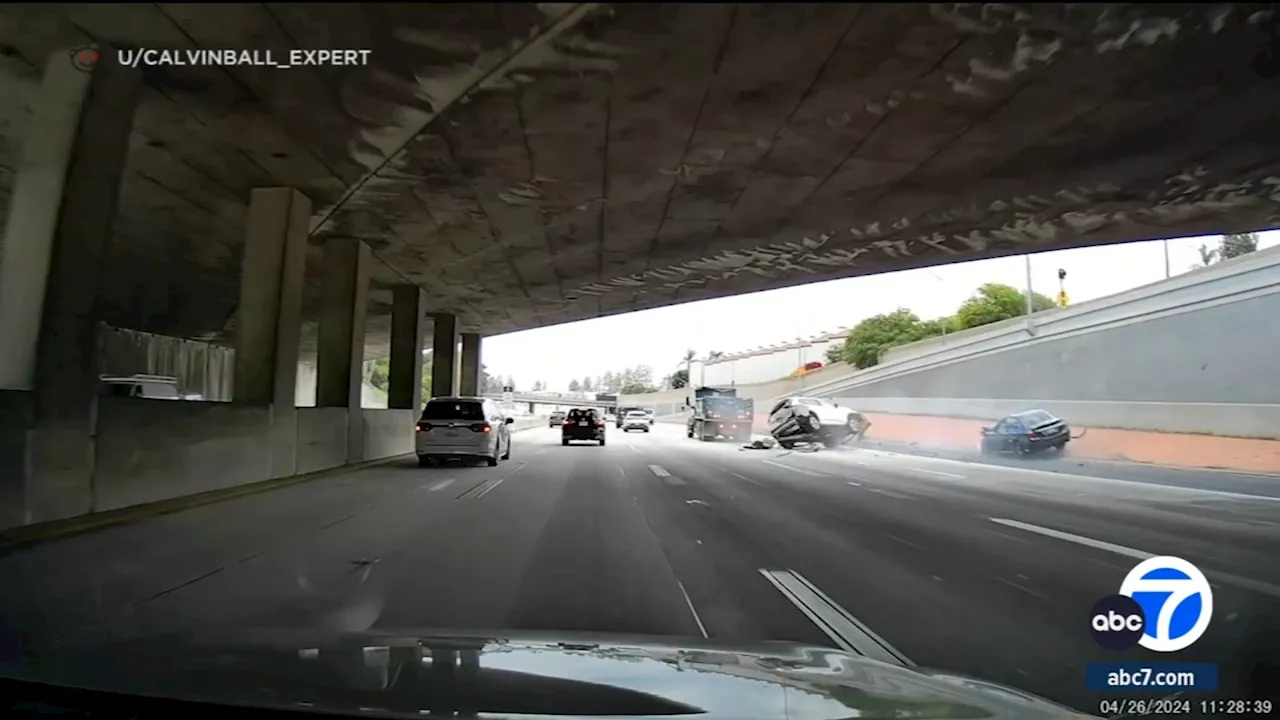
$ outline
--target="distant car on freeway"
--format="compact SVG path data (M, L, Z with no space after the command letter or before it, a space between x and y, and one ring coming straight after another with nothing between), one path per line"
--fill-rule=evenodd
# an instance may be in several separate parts
M415 429L415 448L420 466L432 465L443 459L484 458L490 466L497 466L500 460L510 459L511 435L509 426L514 422L514 418L506 416L497 402L484 397L457 396L432 398L425 406Z
M628 407L619 407L616 416L607 416L608 421L616 422L617 429L623 428L625 418L633 411L642 411L644 408L630 406Z
M599 411L592 408L578 408L569 411L562 425L562 445L567 446L573 441L596 441L603 447L606 443L606 423L603 416Z
M622 421L622 428L624 432L629 432L633 430L639 430L646 433L650 432L651 428L651 422L647 413L642 410L632 410L627 412Z
M549 426L553 428L561 426L566 418L566 412L557 410L552 412L549 417Z
M792 397L779 401L770 411L768 420L770 433L783 448L790 449L798 443L820 443L827 447L836 447L861 439L870 424L862 414L849 408L844 408L828 398Z
M1026 456L1048 451L1061 452L1071 439L1070 429L1066 422L1043 409L1033 409L1006 416L990 427L985 427L981 429L980 451L985 455L1008 454Z

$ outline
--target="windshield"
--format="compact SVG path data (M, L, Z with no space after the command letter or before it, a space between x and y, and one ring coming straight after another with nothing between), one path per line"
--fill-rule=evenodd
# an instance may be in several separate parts
M1280 5L1269 3L137 3L0 2L0 682L18 665L43 678L69 663L103 682L322 713L335 695L359 715L516 717L514 707L447 706L459 691L505 687L596 717L798 720L970 718L1048 720L981 682L1049 698L1090 716L1265 717L1268 708L1232 703L1280 694L1280 229L1280 115ZM571 700L629 683L627 702L574 705ZM642 694L683 702L637 713Z
M735 413L743 411L748 403L747 400L740 398L733 398L711 397L703 400L707 411L721 413Z

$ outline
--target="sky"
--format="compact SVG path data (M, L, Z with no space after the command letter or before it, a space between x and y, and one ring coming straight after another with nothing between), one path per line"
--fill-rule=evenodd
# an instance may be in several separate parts
M694 349L701 358L712 350L729 353L851 327L868 317L906 307L925 320L949 315L983 283L996 282L1022 289L1026 286L1025 256L1015 256L831 281L696 302L490 337L484 340L483 357L487 371L494 376L513 377L518 389L528 389L541 379L550 390L566 390L570 380L643 364L651 367L656 381L678 369L686 349ZM1052 297L1058 292L1058 268L1068 271L1064 286L1073 305L1165 279L1164 243L1168 242L1170 275L1184 274L1198 263L1200 244L1216 247L1220 235L1056 251L1031 255L1033 291ZM1259 249L1280 244L1280 229L1259 233ZM591 347L590 353L565 352L565 348Z

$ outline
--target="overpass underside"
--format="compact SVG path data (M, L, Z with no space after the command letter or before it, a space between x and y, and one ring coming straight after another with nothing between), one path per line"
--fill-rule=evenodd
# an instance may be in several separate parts
M30 4L0 7L0 196L9 204L0 263L0 375L5 522L30 522L100 510L105 436L126 442L149 412L158 436L124 451L112 477L128 478L143 448L175 457L225 431L252 477L282 477L318 464L368 460L367 447L404 451L417 398L423 337L433 334L434 394L476 390L481 336L718 296L943 262L1161 236L1256 229L1280 224L1274 12L1269 5L667 4ZM235 345L235 403L142 407L97 397L96 323ZM296 48L371 49L368 66L121 65L116 50L271 49L282 59ZM359 410L359 360L391 352L390 416L372 416ZM317 408L303 414L292 400L299 356L318 359ZM304 450L341 438L342 457L308 458Z
M255 187L292 187L309 200L303 315L304 355L314 352L322 303L325 247L355 240L369 248L369 355L382 354L389 345L394 286L417 285L430 308L458 316L459 330L492 334L749 291L945 262L1108 242L1253 229L1280 224L1274 130L1277 114L1273 8L1267 4L518 4L8 4L0 12L0 62L5 98L0 164L13 170L50 56L70 62L70 50L95 41L109 60L112 48L273 50L279 58L296 48L369 48L368 66L271 68L256 66L146 67L129 128L113 231L102 255L100 314L113 326L233 343L250 194ZM15 173L0 173L6 193Z

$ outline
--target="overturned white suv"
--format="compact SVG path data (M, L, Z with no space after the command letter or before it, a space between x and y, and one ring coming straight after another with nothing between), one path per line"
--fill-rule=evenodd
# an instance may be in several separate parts
M794 397L778 401L769 412L769 432L783 448L790 449L798 443L819 443L830 448L847 445L862 439L871 424L865 417L854 409L844 408L828 398Z

